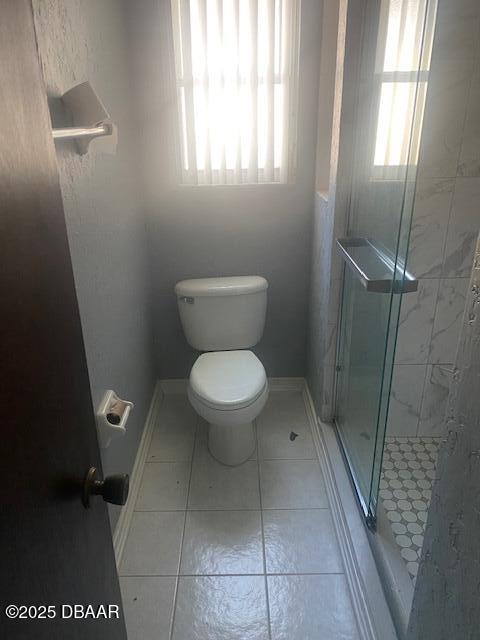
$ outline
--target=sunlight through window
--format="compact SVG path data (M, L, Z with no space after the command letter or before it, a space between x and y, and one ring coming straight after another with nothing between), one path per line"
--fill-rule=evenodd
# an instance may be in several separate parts
M434 29L435 0L384 0L381 13L380 34L377 53L377 67L376 74L379 84L379 103L374 162L375 167L405 166L410 163L416 164L418 160L419 146L420 141L418 137L412 138L413 124L416 108L421 117L424 108ZM425 40L423 54L421 48Z
M186 184L228 184L286 182L293 179L295 163L296 111L299 11L298 0L172 0L172 13L176 68L180 142L182 161L182 181Z

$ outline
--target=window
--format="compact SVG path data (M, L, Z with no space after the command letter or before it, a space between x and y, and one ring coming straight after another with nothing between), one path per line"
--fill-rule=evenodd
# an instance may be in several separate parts
M432 0L383 0L382 6L376 67L376 81L378 85L379 106L374 154L374 167L379 168L405 166L410 163L417 164L420 140L419 135L421 127L413 127L416 108L421 118L424 110L433 37L436 2Z
M172 0L172 18L174 39L182 183L200 185L287 182L293 179L295 154L299 11L298 0Z

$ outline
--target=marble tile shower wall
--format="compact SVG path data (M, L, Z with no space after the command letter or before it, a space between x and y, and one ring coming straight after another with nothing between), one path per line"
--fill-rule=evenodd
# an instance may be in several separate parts
M418 177L409 248L408 266L420 278L418 291L403 297L393 378L388 429L389 435L440 436L444 433L444 416L472 264L475 243L480 227L480 3L476 0L439 0L437 20L425 117Z
M341 284L342 265L338 258L332 241L333 237L343 235L342 230L333 228L336 218L327 193L316 192L315 197L313 225L312 261L310 291L308 366L307 378L316 408L322 419L326 420L330 419L333 403L333 392L336 343L337 333L337 317Z

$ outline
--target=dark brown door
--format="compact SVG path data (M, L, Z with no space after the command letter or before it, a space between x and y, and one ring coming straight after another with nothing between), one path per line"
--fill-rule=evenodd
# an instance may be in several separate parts
M126 636L106 504L97 496L88 511L81 504L83 478L91 465L101 468L83 342L66 233L65 222L46 96L38 61L30 0L0 0L0 337L1 341L0 466L0 635L1 639L123 640ZM92 609L76 610L81 615L87 612L103 615L99 605L118 605L119 617L110 608L111 619L83 619L70 616L70 606L93 604ZM8 619L5 610L8 605L26 606L25 619Z

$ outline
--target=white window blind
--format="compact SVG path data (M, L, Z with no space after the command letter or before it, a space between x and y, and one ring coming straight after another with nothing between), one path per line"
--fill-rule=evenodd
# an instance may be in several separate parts
M420 127L414 129L413 124L415 109L421 118L424 110L435 21L436 0L383 0L381 14L380 34L377 52L376 72L379 94L379 102L374 161L375 167L401 167L418 161Z
M292 180L295 168L296 108L298 57L299 0L171 0L175 56L182 183L200 185L287 182Z

